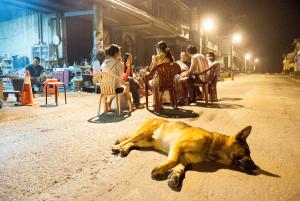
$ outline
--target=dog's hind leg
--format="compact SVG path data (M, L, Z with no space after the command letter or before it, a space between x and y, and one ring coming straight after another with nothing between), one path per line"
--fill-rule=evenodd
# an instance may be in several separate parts
M168 184L170 188L175 189L179 187L182 181L182 180L184 177L185 172L186 164L180 163L178 165L174 167L172 172L173 173L169 174L168 179Z
M161 164L160 164L153 169L151 174L153 178L164 174L169 170L174 167L179 163L179 158L181 150L181 148L179 144L174 144L170 149L168 156L168 160L165 162Z

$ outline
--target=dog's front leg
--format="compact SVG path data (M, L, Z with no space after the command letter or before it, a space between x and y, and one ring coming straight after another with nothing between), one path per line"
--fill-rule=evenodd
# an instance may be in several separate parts
M112 153L114 154L118 154L120 153L122 157L124 157L128 155L129 153L134 147L145 148L153 147L153 146L152 142L150 142L146 140L141 140L137 142L129 142L123 146L121 147L117 145L116 144L113 148L112 146Z
M121 146L120 153L123 158L124 157L128 155L131 150L135 147L144 148L153 147L153 144L150 142L146 140L141 140L135 143L131 142L130 142L125 145L122 148Z
M168 177L168 184L170 188L174 189L178 188L184 176L185 172L186 165L182 163L179 163L178 165L174 167L172 172Z
M176 145L173 145L170 150L168 156L168 160L165 162L157 166L153 169L151 174L152 176L152 178L157 178L159 176L163 175L169 170L174 167L178 164L180 151L180 146Z

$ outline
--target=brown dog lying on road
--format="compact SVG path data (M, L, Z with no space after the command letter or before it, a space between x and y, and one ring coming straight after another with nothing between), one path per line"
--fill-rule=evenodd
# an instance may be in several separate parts
M133 147L150 147L163 152L168 153L168 160L156 166L152 171L152 177L156 178L163 175L172 169L172 172L169 176L168 185L172 188L177 188L183 175L187 165L207 161L214 161L229 166L234 166L238 167L244 171L251 173L256 173L259 169L250 157L250 151L246 139L251 131L251 125L245 128L235 135L229 136L207 131L201 128L193 127L185 123L178 121L170 122L166 120L157 118L153 119L149 119L140 126L135 133L123 137L116 141L116 145L112 149L113 153L116 154L120 153L122 156L126 156Z

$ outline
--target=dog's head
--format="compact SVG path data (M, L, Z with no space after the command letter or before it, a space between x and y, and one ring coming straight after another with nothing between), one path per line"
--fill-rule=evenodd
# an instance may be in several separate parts
M231 137L230 143L228 147L228 157L229 157L231 161L231 165L238 167L242 170L248 173L257 174L259 170L259 168L254 162L251 158L250 154L250 150L246 140L250 133L252 128L250 125L242 130L237 134L232 136Z

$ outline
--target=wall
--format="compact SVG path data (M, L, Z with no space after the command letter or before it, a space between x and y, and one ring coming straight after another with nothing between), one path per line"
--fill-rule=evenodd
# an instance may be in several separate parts
M14 55L27 56L32 62L32 57L31 48L33 44L39 44L38 31L38 14L32 11L28 11L27 14L22 17L15 18L7 21L0 22L0 55L2 56L7 55L8 58ZM43 17L43 22L44 40L47 44L49 38L48 33L48 19L45 17Z
M31 48L32 44L38 43L38 15L34 13L23 17L13 19L8 21L0 22L0 55L8 54L8 56L17 55L26 56L31 58Z

